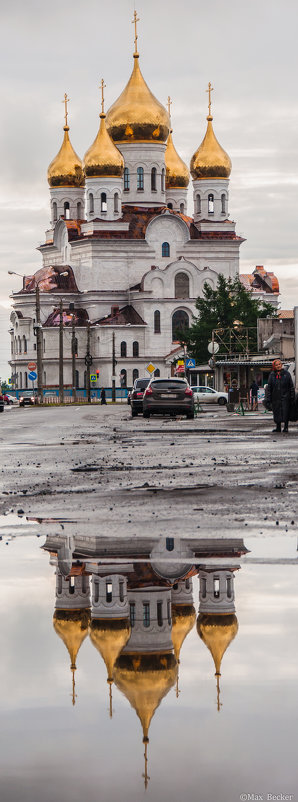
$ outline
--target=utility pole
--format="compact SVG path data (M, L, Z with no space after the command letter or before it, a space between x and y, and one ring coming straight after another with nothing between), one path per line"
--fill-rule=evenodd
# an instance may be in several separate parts
M39 403L43 403L43 368L42 359L43 339L41 322L40 317L40 291L38 283L36 286L36 324L35 328L36 340L37 362L37 394Z
M116 398L115 379L116 370L116 366L115 347L115 333L113 330L112 337L112 402L116 402Z
M88 403L91 403L90 384L90 370L92 362L92 358L90 354L90 321L88 321L87 326L87 352L86 356L87 362L86 361L87 371L87 380L86 384L87 390L87 399Z
M60 299L60 310L59 333L59 399L60 403L64 403L64 390L63 367L63 301L64 300Z
M72 400L74 404L76 401L76 348L75 315L74 304L70 304L70 310L72 313L72 337L71 342L72 364Z

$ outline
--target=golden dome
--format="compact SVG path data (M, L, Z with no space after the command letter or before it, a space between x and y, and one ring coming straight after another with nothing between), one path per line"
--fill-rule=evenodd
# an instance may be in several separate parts
M216 178L224 179L229 178L232 167L231 161L228 155L220 145L214 134L212 123L213 117L209 114L207 117L207 130L204 139L199 147L192 157L190 165L191 174L193 179L199 179Z
M238 622L235 614L210 614L200 613L197 622L197 630L200 637L211 652L214 662L217 676L220 674L221 661L226 650L236 635L238 630Z
M124 166L124 160L122 155L112 140L107 131L105 120L106 114L100 113L100 125L98 133L93 143L84 156L83 164L83 168L86 176L118 176L122 177Z
M63 641L69 653L71 661L71 669L76 668L76 658L81 645L88 634L88 627L90 614L89 610L84 609L80 610L56 610L53 617L53 624L55 631Z
M179 156L174 146L172 136L172 129L171 129L168 137L166 150L165 153L166 177L166 188L184 188L188 187L190 175L187 166Z
M175 683L177 675L177 662L173 653L168 652L164 653L134 654L120 655L115 664L114 677L115 684L126 697L136 712L142 724L144 738L148 740L148 730L153 716L160 703Z
M69 138L69 125L64 125L64 137L62 145L58 153L49 165L47 174L48 182L51 187L58 187L62 186L75 187L79 187L84 185L84 176L82 168L82 162L75 152Z
M186 605L172 605L172 631L171 635L176 659L179 661L179 659L181 648L185 639L193 627L196 619L196 614L194 606L185 604Z
M132 142L141 141L166 142L169 132L169 116L165 108L152 94L141 73L139 65L139 54L134 52L134 67L129 81L120 96L110 108L107 114L107 130L115 142Z
M108 681L112 681L114 666L117 658L129 639L131 631L128 621L124 619L114 620L93 619L91 623L89 632L91 641L102 657L106 665L108 677Z

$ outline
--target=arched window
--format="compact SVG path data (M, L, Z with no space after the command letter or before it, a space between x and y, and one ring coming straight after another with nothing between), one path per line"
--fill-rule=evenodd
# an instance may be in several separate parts
M121 388L126 388L127 386L127 371L124 369L122 369L120 373L120 382Z
M18 354L18 346L17 339L15 336L15 345L14 350L15 354Z
M161 333L161 321L160 312L159 310L155 310L154 315L154 333Z
M23 335L23 351L25 355L27 352L27 341L25 335Z
M94 198L93 193L90 193L89 196L89 213L92 214L94 213Z
M156 191L157 187L156 186L156 176L157 172L155 167L153 167L151 171L151 191Z
M119 197L118 193L115 193L114 196L114 213L118 213L119 211Z
M173 203L171 202L167 204L167 208L172 209L173 209Z
M163 242L162 245L162 257L169 257L170 255L170 246L168 242Z
M135 380L139 378L139 373L138 369L134 369L133 372L133 382L134 384Z
M160 628L163 624L163 606L162 601L158 601L157 604L157 618L158 626L160 626Z
M207 584L205 576L200 579L200 586L201 594L202 598L206 598L207 592Z
M70 219L70 205L68 201L67 200L64 204L64 215L66 219Z
M213 194L209 194L208 197L208 214L213 214L214 212L214 196Z
M175 341L179 340L181 336L181 330L189 328L189 317L187 313L183 310L177 310L172 317L172 340Z
M53 202L53 221L56 222L57 220L57 203L55 202Z
M134 341L133 344L133 357L138 357L139 355L139 345L138 341Z
M161 191L164 192L165 190L165 170L163 167L161 174Z
M124 169L124 191L129 191L130 187L130 175L129 170L126 166Z
M183 272L178 272L175 277L175 298L188 298L190 294L189 287L189 278L187 274Z
M156 377L160 377L160 370L157 368L154 372L154 376Z
M82 219L82 206L81 202L78 202L77 205L77 218L78 220Z
M145 628L148 628L150 625L150 603L148 602L143 602L143 624Z
M221 204L222 210L221 208L222 214L224 214L226 213L226 198L225 194L222 194L221 197Z
M198 193L196 196L196 210L197 214L201 214L201 197Z
M182 213L184 213L184 207L185 209L184 204L185 203L181 203L180 206L180 213L184 214Z
M19 335L18 340L18 351L20 355L22 352L22 348L21 339Z
M143 167L138 167L137 170L137 190L139 191L143 191L144 189L144 172Z
M120 347L120 354L123 358L127 356L127 343L124 341L122 341Z
M103 212L103 213L107 211L107 196L105 192L102 192L101 195L101 212Z

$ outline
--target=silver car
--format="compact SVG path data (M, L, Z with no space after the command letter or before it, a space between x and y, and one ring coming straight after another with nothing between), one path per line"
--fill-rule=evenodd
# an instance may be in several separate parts
M149 418L151 414L168 414L172 415L181 414L185 414L189 419L194 419L194 399L193 392L186 379L174 378L167 379L157 378L152 378L149 383L144 393L143 400L143 417Z
M193 390L195 403L199 401L201 403L216 403L220 405L225 405L228 401L228 394L224 392L215 390L207 386L193 386L192 389Z

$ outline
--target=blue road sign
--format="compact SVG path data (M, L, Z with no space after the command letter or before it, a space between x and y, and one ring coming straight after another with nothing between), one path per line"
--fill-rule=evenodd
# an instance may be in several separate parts
M34 381L37 379L37 373L33 371L31 371L28 376L29 380Z
M187 358L186 361L186 368L194 368L195 366L195 359L193 358Z

